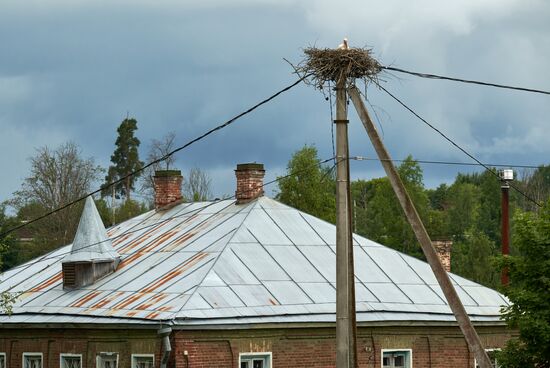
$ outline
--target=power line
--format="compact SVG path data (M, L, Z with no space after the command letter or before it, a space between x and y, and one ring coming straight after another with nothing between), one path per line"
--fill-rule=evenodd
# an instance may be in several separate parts
M231 200L236 198L237 194L243 194L256 189L246 189L248 190L243 190L229 197L222 199L217 199L209 202L205 205L194 209L185 213L168 217L154 223L152 223L136 229L130 229L108 239L90 244L80 248L81 249L86 249L93 246L117 239L124 236L162 224L174 219L183 217L195 212L199 212L208 208L225 200ZM315 166L321 167L320 166L335 159L332 157L322 160L318 160L315 164L300 170L298 170L264 183L259 187L262 188L284 179L301 173L306 172ZM70 253L70 250L65 252L59 253L54 256L46 256L14 267L5 271L11 271L22 268L31 266L37 263L50 259L55 259ZM319 182L321 183L325 180L336 165L344 159L340 159L330 167L324 175L320 178ZM60 248L57 249L47 254L53 253Z
M423 164L434 164L445 165L468 166L483 166L478 163L455 162L451 161L445 161L423 160L415 159L411 159L415 162ZM361 156L354 156L349 158L358 161L388 161L397 162L401 163L407 161L404 159L392 159L388 160L386 159L372 158ZM486 163L487 166L492 167L522 168L533 169L538 169L541 165L537 166L531 165L520 165L502 164L498 164Z
M489 167L456 143L450 138L433 125L423 118L403 102L395 96L382 86L378 83L378 87L388 94L391 97L411 113L420 120L440 135L450 143L487 170L500 180L500 175ZM535 204L540 207L543 206L511 183L509 183L510 187L511 187L527 199Z
M85 199L89 196L96 194L112 186L122 182L126 179L143 171L149 167L165 160L174 154L205 138L211 134L228 126L240 118L250 113L259 107L270 101L299 84L303 79L309 76L304 76L296 81L246 110L223 123L209 130L203 134L191 140L160 158L152 161L140 168L116 180L105 185L100 188L64 205L46 213L25 223L0 233L0 238L5 236L12 232L36 222L73 205Z
M439 75L433 74L416 72L394 67L388 66L380 66L381 69L389 70L407 74L423 78L445 80L464 83L480 85L513 90L536 93L550 95L550 91L528 88L506 85L467 79L457 78Z

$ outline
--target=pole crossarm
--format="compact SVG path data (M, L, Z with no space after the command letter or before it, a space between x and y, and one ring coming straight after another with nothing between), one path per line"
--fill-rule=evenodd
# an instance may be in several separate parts
M354 106L363 124L381 162L400 204L403 209L427 260L462 331L469 347L473 353L480 368L492 368L491 363L464 307L447 273L440 262L438 255L411 199L374 125L358 90L355 86L351 86L348 91Z

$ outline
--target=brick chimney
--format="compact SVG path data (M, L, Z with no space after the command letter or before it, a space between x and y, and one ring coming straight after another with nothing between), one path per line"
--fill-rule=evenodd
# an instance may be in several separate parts
M451 272L451 256L452 240L434 240L433 245L444 268L447 272Z
M236 199L237 199L236 204L243 204L251 201L259 197L263 196L264 192L263 187L263 179L265 174L264 165L257 163L245 163L243 164L238 164L235 172L237 180Z
M155 200L155 209L162 209L172 204L178 203L182 198L182 192L181 190L183 178L180 170L160 170L155 172L154 180Z

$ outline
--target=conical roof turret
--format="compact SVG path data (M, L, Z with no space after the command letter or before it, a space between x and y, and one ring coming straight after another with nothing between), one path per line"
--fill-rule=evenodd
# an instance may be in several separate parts
M99 213L91 196L86 199L85 204L74 240L72 244L71 252L63 260L63 262L89 262L118 261L120 256L113 247L111 241L108 237Z

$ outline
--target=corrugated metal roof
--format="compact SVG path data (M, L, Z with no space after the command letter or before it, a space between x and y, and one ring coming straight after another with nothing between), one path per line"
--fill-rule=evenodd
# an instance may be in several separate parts
M130 319L171 320L176 324L222 324L243 323L322 322L335 321L335 226L266 197L243 205L237 205L234 200L181 204L163 212L151 211L109 229L108 235L121 260L117 270L94 284L77 290L62 290L61 260L72 249L69 245L0 276L0 291L22 292L21 297L13 309L14 317L34 315L33 321L46 320L51 323L69 318L64 316L92 317L91 323L119 322ZM356 235L354 241L358 321L405 321L446 320L454 319L428 264ZM495 291L452 274L452 280L469 314L479 321L499 321L499 308L508 301Z

